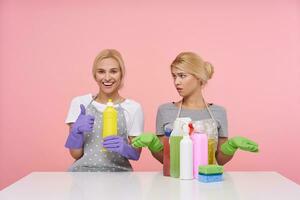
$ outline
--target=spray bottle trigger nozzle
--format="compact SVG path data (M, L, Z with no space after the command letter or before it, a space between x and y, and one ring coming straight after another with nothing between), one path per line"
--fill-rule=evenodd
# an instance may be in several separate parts
M188 124L189 130L189 135L191 135L193 133L194 129L193 124L191 123Z

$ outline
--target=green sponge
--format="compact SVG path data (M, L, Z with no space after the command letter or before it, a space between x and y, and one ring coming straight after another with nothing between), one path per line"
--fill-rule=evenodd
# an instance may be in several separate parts
M200 165L198 168L199 175L200 174L222 174L224 170L223 171L223 166L217 165Z

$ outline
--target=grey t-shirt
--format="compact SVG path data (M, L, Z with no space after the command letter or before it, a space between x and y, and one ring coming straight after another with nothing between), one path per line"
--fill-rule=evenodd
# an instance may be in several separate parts
M172 124L175 120L176 119L179 108L173 103L167 103L159 106L157 113L156 122L156 131L157 135L164 135L164 126L167 124ZM218 136L221 137L228 137L228 130L227 119L226 110L222 107L214 104L210 104L209 107L210 111L211 111L214 118L217 122L218 126ZM189 117L194 121L202 120L207 119L211 119L211 117L207 109L201 109L197 110L193 109L188 109L182 108L181 112L179 117Z

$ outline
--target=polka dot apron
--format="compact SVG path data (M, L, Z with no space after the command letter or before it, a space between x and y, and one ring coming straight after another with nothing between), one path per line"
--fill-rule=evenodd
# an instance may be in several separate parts
M84 152L82 157L73 163L69 169L69 171L74 172L102 172L125 171L132 171L132 167L128 159L115 152L106 151L102 151L103 148L101 143L102 139L102 133L103 113L98 110L92 103L95 100L93 99L89 104L86 109L86 113L95 117L94 125L92 132L84 132L84 145L83 150ZM121 107L120 103L119 106L115 108L118 112L118 136L123 137L127 142L127 132L125 114L125 109Z

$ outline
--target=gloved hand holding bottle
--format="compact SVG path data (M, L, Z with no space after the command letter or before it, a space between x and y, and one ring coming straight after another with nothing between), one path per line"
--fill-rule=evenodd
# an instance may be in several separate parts
M66 147L70 149L78 149L82 148L84 140L84 136L83 133L86 132L90 132L93 130L94 118L95 120L94 116L90 115L86 115L86 111L84 105L81 104L80 107L81 111L77 119L73 124L71 130L71 131L67 139L65 146Z
M240 149L245 151L254 152L258 152L259 150L258 144L253 141L250 140L246 138L238 136L232 138L227 140L224 144L221 145L221 151L225 154L231 156L235 153L237 149Z
M140 152L136 149L135 149L130 145L129 145L123 137L119 136L108 136L104 138L104 142L102 143L103 147L109 151L115 152L129 159L134 160L138 160L140 156Z
M160 151L163 150L163 145L160 140L156 135L157 134L151 133L142 133L142 134L136 137L132 140L132 146L136 148L147 147L148 147L150 151L155 153Z

